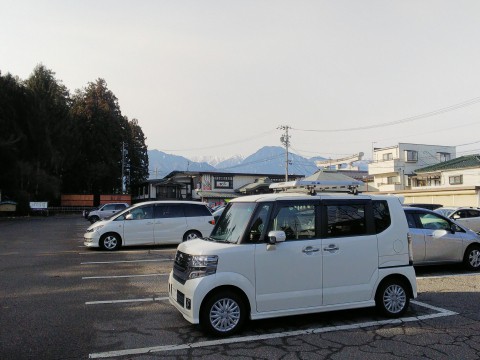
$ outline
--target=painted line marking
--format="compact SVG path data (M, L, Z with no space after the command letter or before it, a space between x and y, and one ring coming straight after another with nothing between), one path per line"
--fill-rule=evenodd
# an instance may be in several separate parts
M170 273L166 273L164 274L150 274L130 275L126 275L106 276L98 276L86 277L82 277L82 280L101 279L105 279L124 278L145 277L158 276L168 276L169 274Z
M453 277L472 276L480 276L480 273L468 273L466 274L447 274L443 275L427 276L421 276L417 277L417 280L429 279L448 278Z
M101 251L97 249L99 248L92 248L91 251L87 252L80 252L77 254L82 255L105 255L109 255L134 254L139 254L143 252L145 253L164 252L173 252L175 253L177 249L176 248L169 249L147 250L148 249L131 250L109 251Z
M85 265L102 264L108 264L127 263L146 262L159 262L174 261L174 259L147 259L143 260L132 260L114 261L94 262L82 262L81 265Z
M98 301L94 301L86 302L85 305L93 305L112 304L123 303L144 302L167 301L166 300L170 299L167 297L153 297L151 298L132 299L118 300L112 300Z
M170 345L156 346L132 349L95 353L89 354L90 359L115 357L131 355L138 355L150 353L173 351L198 348L228 344L257 341L271 339L324 333L356 329L393 324L400 324L408 322L430 319L447 316L457 315L458 313L416 301L411 301L412 304L425 307L439 312L434 314L415 317L408 317L397 319L391 319L379 321L374 321L355 324L334 326L276 333L269 334L248 336L198 342L176 345Z

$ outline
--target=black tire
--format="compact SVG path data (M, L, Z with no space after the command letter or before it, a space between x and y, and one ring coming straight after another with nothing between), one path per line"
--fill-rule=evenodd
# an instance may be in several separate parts
M94 216L89 217L89 219L88 219L92 224L98 221L99 221L99 217L94 215Z
M464 265L467 269L471 271L475 271L480 269L480 245L472 245L467 248L467 249L465 253L463 261Z
M121 241L120 237L116 234L110 233L106 233L108 234L104 234L100 240L100 247L105 250L109 251L113 251L118 250L121 246Z
M193 230L186 232L183 237L183 241L186 241L191 240L197 238L201 238L202 236L200 232Z
M408 290L405 282L399 279L392 278L383 282L377 290L377 293L375 299L377 309L384 315L390 318L396 318L402 316L408 309L410 300Z
M200 315L200 325L205 331L214 336L219 337L225 337L230 336L240 331L244 324L246 317L246 308L243 298L232 291L226 290L215 293L207 298L201 308Z

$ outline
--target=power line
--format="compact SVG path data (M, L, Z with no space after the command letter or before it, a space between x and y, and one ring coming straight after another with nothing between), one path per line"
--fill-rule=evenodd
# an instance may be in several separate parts
M480 102L480 97L479 97L464 101L460 103L452 105L425 113L402 119L389 122L372 125L363 126L350 128L338 129L323 130L317 129L306 129L290 128L293 130L311 132L338 132L353 131L364 130L395 125L413 121L434 116L444 113L459 109L464 107L471 106L479 102Z

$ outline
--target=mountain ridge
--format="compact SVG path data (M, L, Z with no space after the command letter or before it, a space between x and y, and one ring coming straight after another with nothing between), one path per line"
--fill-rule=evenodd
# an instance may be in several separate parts
M196 158L202 160L198 162L178 155L168 154L158 150L148 150L150 179L156 179L164 177L173 171L195 171L245 173L254 174L285 174L285 148L278 146L264 146L252 154L244 158L239 155L224 159L217 156ZM318 170L315 161L326 159L318 156L307 158L291 152L289 154L289 174L309 176ZM366 167L360 162L360 168ZM210 163L204 160L210 160Z

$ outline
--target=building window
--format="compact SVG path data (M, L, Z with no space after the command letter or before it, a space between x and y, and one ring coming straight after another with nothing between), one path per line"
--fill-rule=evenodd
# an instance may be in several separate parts
M416 151L410 150L406 150L405 153L405 157L407 162L417 162L418 160L418 152Z
M449 153L441 152L437 152L436 155L438 161L443 162L451 160L451 154Z
M389 176L391 177L387 177L387 184L391 184L389 185L397 183L397 177L395 176Z
M458 175L454 176L450 176L449 179L449 183L450 185L454 185L463 184L463 175Z
M393 153L385 153L387 154L383 154L383 161L393 160Z

